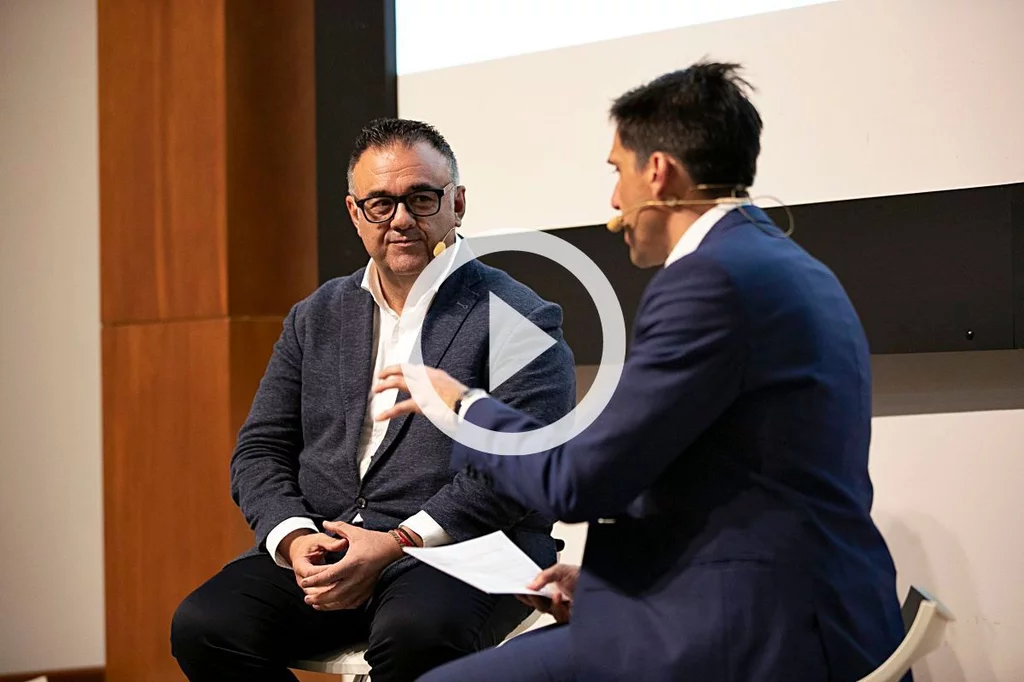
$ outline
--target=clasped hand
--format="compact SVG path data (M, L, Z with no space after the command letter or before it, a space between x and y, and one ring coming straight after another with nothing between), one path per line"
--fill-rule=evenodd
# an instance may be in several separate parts
M381 571L388 565L402 556L401 548L388 533L372 531L341 522L324 522L324 528L340 537L335 538L323 533L313 533L300 536L292 540L287 552L298 584L305 594L304 601L316 610L327 611L356 608L367 602L372 595ZM345 556L338 562L326 564L326 554L345 551Z

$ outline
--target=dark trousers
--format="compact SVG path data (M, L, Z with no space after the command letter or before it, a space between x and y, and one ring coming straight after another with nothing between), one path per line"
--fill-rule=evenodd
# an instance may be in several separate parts
M276 565L266 553L234 561L187 597L175 612L171 629L172 652L190 682L277 682L297 679L287 668L288 662L357 643L369 642L365 658L372 668L373 682L410 682L434 667L498 643L529 614L530 609L509 596L490 596L427 566L419 564L378 587L368 604L355 610L320 612L306 605L293 573Z

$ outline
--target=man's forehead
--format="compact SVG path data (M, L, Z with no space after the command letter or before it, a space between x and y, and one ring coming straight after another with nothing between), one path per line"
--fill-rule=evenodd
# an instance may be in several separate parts
M411 185L427 183L442 185L446 183L450 174L448 163L444 155L427 143L422 142L411 146L400 143L367 149L362 155L353 170L353 179L356 185L369 191L382 188L377 185L392 185L396 184Z
M613 164L622 162L623 158L628 155L628 150L623 147L617 129L614 134L610 151L608 157L608 162Z

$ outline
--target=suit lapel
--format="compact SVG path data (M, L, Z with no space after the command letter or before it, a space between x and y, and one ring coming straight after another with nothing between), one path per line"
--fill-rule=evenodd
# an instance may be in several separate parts
M354 471L358 473L357 452L363 421L367 409L374 358L373 336L374 316L374 303L371 295L360 287L361 273L356 273L344 287L341 302L343 319L340 336L340 381L345 418L346 434L351 434L352 450L348 459L351 463Z
M438 367L458 332L480 295L477 285L481 278L477 261L470 260L444 282L432 303L424 321L420 339L424 366ZM409 415L402 415L391 420L384 438L371 461L367 475L379 466L409 419ZM410 398L408 393L400 392L395 402Z
M451 278L440 289L425 319L422 332L422 349L424 365L437 368L480 295L477 285L481 278L477 261L469 261Z

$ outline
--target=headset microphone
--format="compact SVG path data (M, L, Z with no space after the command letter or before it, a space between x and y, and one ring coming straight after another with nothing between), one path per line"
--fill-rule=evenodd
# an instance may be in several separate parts
M440 256L448 247L446 243L448 236L452 234L457 227L452 227L436 245L433 249L433 255L435 258Z
M711 204L728 204L734 206L751 206L751 200L747 197L738 197L737 193L747 191L745 186L699 184L694 189L709 189L730 188L734 191L732 197L721 197L717 199L670 199L663 201L649 201L631 206L607 222L607 228L613 232L621 231L626 225L626 216L649 207L658 206L664 206L668 208L676 208L680 206L707 206Z
M693 199L653 200L631 206L607 222L606 226L608 230L614 233L621 231L626 225L625 220L626 216L648 207L663 206L668 208L693 205L730 205L737 206L739 211L752 223L760 227L761 223L746 212L745 207L754 205L754 200L749 196L747 187L742 185L712 184L702 184L694 186L695 190L731 189L731 196L712 199ZM790 207L775 197L764 194L762 198L773 199L786 211L788 222L788 229L783 233L787 237L791 236L795 228L795 218Z

